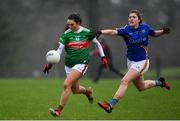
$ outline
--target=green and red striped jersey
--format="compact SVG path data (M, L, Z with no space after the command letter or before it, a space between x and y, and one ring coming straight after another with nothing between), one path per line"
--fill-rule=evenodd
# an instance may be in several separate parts
M60 36L59 41L61 43L64 45L65 45L66 56L65 57L65 65L69 67L72 67L77 64L88 64L90 60L90 44L91 40L95 37L93 33L88 29L81 26L80 25L80 29L76 32L74 32L70 29L67 30Z

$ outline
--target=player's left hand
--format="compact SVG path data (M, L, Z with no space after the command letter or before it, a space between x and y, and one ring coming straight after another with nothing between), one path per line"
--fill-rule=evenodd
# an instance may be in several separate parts
M102 63L106 69L107 67L108 69L108 61L106 57L107 56L104 56L100 59L102 59Z
M163 30L164 35L165 34L169 34L170 32L170 28L168 28L164 27Z

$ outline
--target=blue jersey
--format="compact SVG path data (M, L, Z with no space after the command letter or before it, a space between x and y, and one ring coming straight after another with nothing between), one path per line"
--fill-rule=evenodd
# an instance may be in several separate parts
M127 26L121 28L117 28L118 35L123 37L126 43L127 47L127 57L129 60L137 62L138 61L144 60L149 58L148 53L148 37L149 35L153 35L155 33L154 29L150 28L150 26L146 24L140 24L138 28L134 29L129 25L125 25Z

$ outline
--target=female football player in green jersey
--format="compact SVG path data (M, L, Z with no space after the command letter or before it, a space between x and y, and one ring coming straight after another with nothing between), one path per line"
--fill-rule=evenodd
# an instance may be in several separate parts
M64 47L66 52L65 61L65 69L67 77L64 81L63 89L58 107L55 109L51 108L49 109L51 114L56 117L59 116L64 106L67 103L71 90L73 94L83 94L86 96L90 103L93 103L92 89L90 88L86 88L80 85L79 85L78 81L85 73L88 67L88 65L90 58L90 43L91 41L96 44L100 55L101 56L103 65L107 67L108 63L100 43L99 43L95 37L95 36L90 30L83 27L81 25L82 20L78 14L72 14L68 17L67 22L67 26L65 32L60 36L59 41L59 47L57 50L61 56L61 54ZM52 65L53 64L46 64L43 71L44 73L48 73L49 69L51 69Z

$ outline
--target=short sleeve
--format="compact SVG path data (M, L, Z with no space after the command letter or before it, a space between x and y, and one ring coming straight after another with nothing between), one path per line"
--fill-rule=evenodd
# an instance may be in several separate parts
M125 34L126 32L126 27L121 27L116 29L118 33L118 35L122 35L121 36Z
M65 45L65 35L64 34L59 37L59 42Z
M95 37L95 35L91 30L88 34L88 38L89 40L93 40Z
M148 34L152 36L153 35L155 34L155 30L149 26L148 27Z

